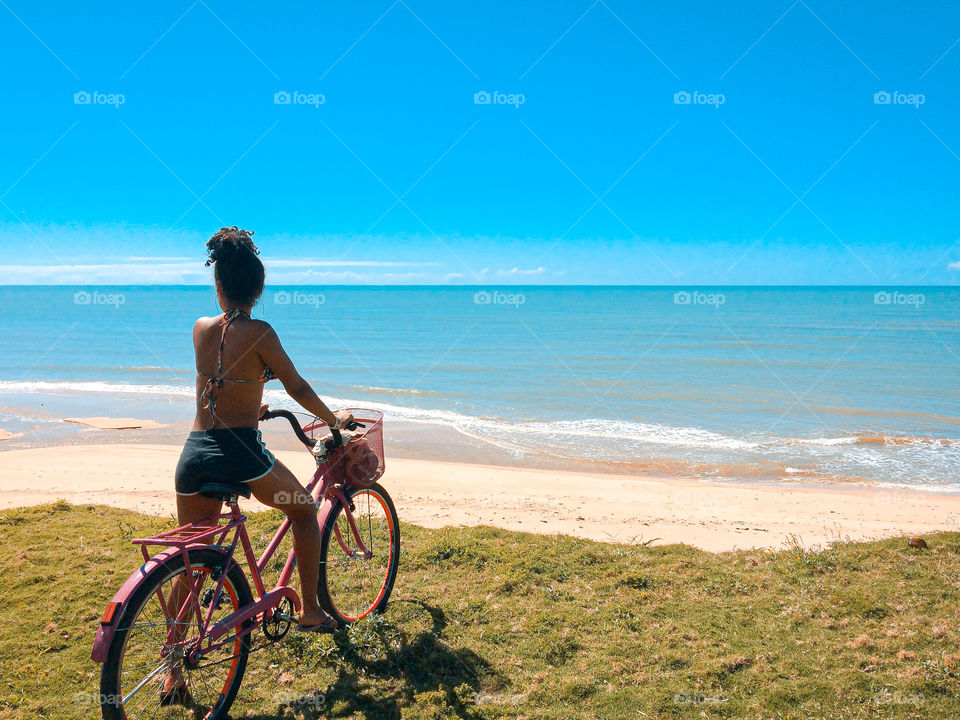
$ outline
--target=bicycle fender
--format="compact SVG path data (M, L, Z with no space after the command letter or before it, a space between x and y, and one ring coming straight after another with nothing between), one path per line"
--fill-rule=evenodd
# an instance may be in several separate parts
M169 559L181 553L181 548L168 548L153 557L132 573L106 606L100 620L92 648L91 659L96 662L101 663L106 661L108 652L116 627L117 622L125 610L129 599L140 585L151 577ZM226 557L227 553L225 548L213 545L198 545L194 547L200 547L217 551ZM186 550L192 550L194 546L187 546Z

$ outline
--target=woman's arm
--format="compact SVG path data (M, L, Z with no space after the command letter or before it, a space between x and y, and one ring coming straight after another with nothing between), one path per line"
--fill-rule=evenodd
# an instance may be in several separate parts
M344 425L353 419L351 413L342 410L334 414L318 396L307 381L300 375L282 346L278 336L271 326L265 323L266 330L256 345L256 350L264 363L282 383L287 393L306 410L318 417L330 426Z

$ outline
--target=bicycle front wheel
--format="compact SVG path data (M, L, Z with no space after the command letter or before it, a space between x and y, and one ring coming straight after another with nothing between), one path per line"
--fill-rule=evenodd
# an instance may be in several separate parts
M318 600L322 607L343 625L385 610L396 577L400 550L399 521L391 498L382 486L375 484L369 488L347 490L347 496L354 505L353 512L343 506L339 500L335 500L322 529Z
M221 645L194 663L186 657L197 638L198 618L195 609L188 610L182 621L176 623L180 607L191 602L188 595L182 554L169 560L135 590L120 618L101 672L101 706L104 720L168 720L173 718L219 720L226 718L239 688L245 669L250 646L250 635L239 628L220 640ZM198 548L188 551L203 617L215 602L211 623L219 621L252 601L249 585L240 567L233 563L227 573L219 598L213 598L216 581L226 559L225 554L210 548ZM176 685L187 690L175 693L177 703L169 705L170 697L164 698L164 682L172 674Z

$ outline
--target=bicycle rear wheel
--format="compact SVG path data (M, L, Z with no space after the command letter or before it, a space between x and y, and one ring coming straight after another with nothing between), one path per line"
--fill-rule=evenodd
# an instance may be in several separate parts
M196 610L191 610L182 623L182 636L168 642L168 630L179 613L172 608L171 595L176 577L184 578L184 561L180 554L169 560L134 592L119 619L101 674L101 706L104 720L169 720L173 718L216 720L226 718L242 681L250 646L250 633L241 636L241 628L237 628L234 635L221 638L222 645L193 664L184 657L184 648L190 647L198 632ZM194 578L198 580L203 618L214 600L213 593L217 583L210 577L223 566L225 555L211 548L197 548L188 551ZM253 601L245 575L238 565L233 565L228 572L210 622L216 622ZM161 701L161 693L166 676L171 671L179 675L189 691L184 696L185 704L164 706ZM160 597L168 608L161 607Z
M318 600L322 607L343 625L385 610L397 575L400 547L399 522L392 500L384 488L377 483L368 488L348 490L346 494L355 507L352 516L366 552L362 550L351 528L347 511L339 500L335 500L322 529Z

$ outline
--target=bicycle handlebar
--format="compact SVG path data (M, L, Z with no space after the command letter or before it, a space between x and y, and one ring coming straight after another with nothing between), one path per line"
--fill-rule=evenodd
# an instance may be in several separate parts
M285 410L268 410L259 418L262 420L268 420L280 417L285 418L290 424L295 434L302 443L309 448L314 448L318 441L307 437L298 421L292 412ZM344 443L339 429L330 427L331 433L334 443L333 448L339 447ZM345 429L352 431L359 427L364 427L364 425L355 421L346 425Z

